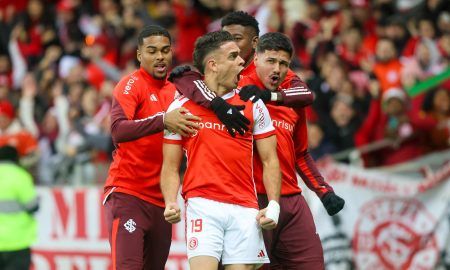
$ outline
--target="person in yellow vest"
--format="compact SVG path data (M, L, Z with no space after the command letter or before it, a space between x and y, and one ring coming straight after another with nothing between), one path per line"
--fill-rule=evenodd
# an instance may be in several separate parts
M35 241L37 233L37 226L36 221L32 214L38 210L38 201L32 177L27 171L18 165L18 161L19 157L16 148L9 146L0 147L0 270L29 270L31 265L31 251L30 246Z

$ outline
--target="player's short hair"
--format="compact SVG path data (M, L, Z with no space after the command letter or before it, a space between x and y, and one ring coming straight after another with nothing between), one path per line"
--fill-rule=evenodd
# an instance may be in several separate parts
M143 44L143 39L152 36L164 36L168 38L171 44L171 37L168 31L164 28L158 25L148 25L139 33L138 38L138 42L139 46L142 46Z
M252 16L246 12L242 11L235 11L229 13L221 19L221 27L232 25L238 25L251 27L255 32L256 36L259 36L260 31L259 28L259 24L257 20Z
M207 55L212 52L220 48L223 44L234 40L233 36L229 33L225 31L214 31L216 32L211 32L204 35L200 37L196 40L193 55L193 62L195 67L202 73L204 73L205 65L204 61Z
M277 32L270 32L261 36L259 39L256 50L257 53L263 53L267 50L271 50L278 51L280 50L285 51L289 54L290 57L292 57L294 52L292 43L290 39L284 34Z

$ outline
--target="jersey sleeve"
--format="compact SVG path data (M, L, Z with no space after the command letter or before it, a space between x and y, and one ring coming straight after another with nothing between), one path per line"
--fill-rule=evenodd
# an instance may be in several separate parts
M114 143L121 143L135 140L145 136L164 131L164 124L163 120L165 112L161 111L142 119L135 119L136 112L141 102L141 98L139 95L138 87L136 86L137 82L130 78L120 81L114 90L111 111L111 133Z
M202 79L202 75L200 73L193 71L188 71L184 73L182 77L174 78L173 82L180 93L197 104L203 107L207 108L211 108L211 102L216 96L216 94L210 90L208 88Z
M318 170L314 160L313 159L308 150L307 141L307 133L306 118L304 110L300 109L301 110L296 110L299 116L294 132L294 141L296 162L297 170L302 179L309 189L316 193L319 198L322 198L325 194L329 192L333 192L332 187L326 182L321 174Z
M169 131L170 130L165 129L164 132L164 143L173 144L182 144L182 139L183 139L181 135L177 133ZM182 107L182 105L188 100L186 97L182 97L177 99L172 102L166 112L170 112L177 109Z
M283 98L281 105L294 108L301 108L312 104L314 99L313 93L309 88L306 83L301 80L299 76L295 74L290 68L283 83L280 86L281 90L279 91Z
M266 106L261 100L256 101L258 102L253 103L253 115L254 119L253 130L253 135L255 139L260 139L268 137L275 134L275 129L274 129L270 115Z

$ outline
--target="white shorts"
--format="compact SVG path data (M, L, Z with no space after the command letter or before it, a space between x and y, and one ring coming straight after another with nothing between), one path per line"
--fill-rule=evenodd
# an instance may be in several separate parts
M263 239L261 228L256 219L258 213L257 209L245 207L238 205L223 203L198 197L188 199L186 206L186 230L187 252L188 259L198 256L210 256L215 257L219 262L222 258L222 264L251 264L260 265L269 262Z

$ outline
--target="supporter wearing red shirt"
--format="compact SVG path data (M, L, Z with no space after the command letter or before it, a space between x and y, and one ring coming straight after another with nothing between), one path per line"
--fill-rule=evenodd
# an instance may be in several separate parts
M37 140L30 132L23 128L18 119L16 119L15 110L13 106L9 101L5 100L0 100L0 146L10 145L17 149L22 165L30 166L35 164L33 162L27 165L27 161L37 161L38 157L38 144Z
M366 167L395 165L420 156L424 154L425 149L421 141L421 130L426 130L429 124L415 116L412 110L409 109L409 101L407 96L403 89L397 88L390 88L382 94L380 94L381 100L376 97L372 100L367 118L354 136L356 146L360 147L370 143L381 143L380 147L364 155Z
M267 106L275 128L277 137L277 153L279 157L282 174L281 204L280 221L279 226L272 232L264 232L264 237L271 261L271 267L298 267L306 269L324 269L323 253L319 237L316 233L313 217L301 193L296 174L298 172L308 187L320 197L330 215L334 215L342 209L344 201L334 193L333 189L325 181L318 171L307 149L307 136L305 112L303 108L293 109L270 102ZM286 76L293 52L292 44L286 36L280 33L269 33L260 37L254 62L256 67L255 73L240 80L239 84L243 87L240 95L245 101L251 97L244 92L245 88L258 86L266 91L284 91L280 88L281 83L288 84L292 81ZM257 187L259 203L264 205L266 201L265 191L261 183L262 176L261 163L258 156L255 156L254 168L254 174ZM264 99L265 94L261 94L263 101L268 102L271 100ZM300 235L297 230L303 231Z
M165 79L172 59L171 39L167 30L158 26L148 26L139 35L137 57L141 65L140 69L124 77L116 86L113 93L111 117L111 134L116 148L104 189L105 195L104 203L111 247L113 269L158 269L163 270L168 256L171 240L171 225L165 222L163 217L164 203L159 186L159 176L162 164L162 144L164 128L185 135L193 133L198 125L190 121L200 119L191 115L182 115L188 111L182 108L165 114L166 109L175 96L175 87Z
M194 48L194 44L196 39L200 36L207 32L207 26L210 21L209 17L204 14L197 6L191 6L185 1L173 1L172 5L174 14L176 18L176 27L178 30L178 35L176 41L176 47L174 48L175 52L174 52L176 60L179 63L192 62L192 52Z
M396 50L393 41L386 39L380 39L377 44L376 55L377 61L373 68L373 72L377 79L379 80L382 93L390 88L397 87L401 87L401 72L403 67L398 58L396 54Z

